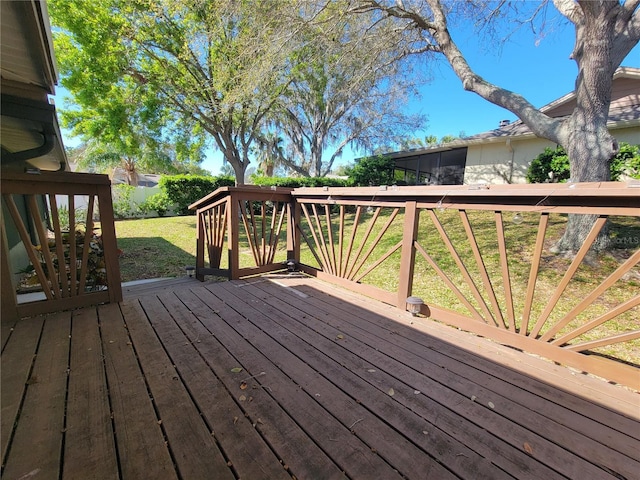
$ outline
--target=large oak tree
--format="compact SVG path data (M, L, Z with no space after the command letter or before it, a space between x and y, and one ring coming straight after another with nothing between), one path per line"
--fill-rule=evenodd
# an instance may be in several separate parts
M395 35L399 53L416 52L443 55L459 79L464 89L474 92L483 98L514 113L538 136L548 139L563 146L569 155L572 180L578 182L609 181L609 163L618 151L618 143L608 130L607 123L614 72L640 39L640 0L553 0L553 6L575 27L575 43L571 57L577 67L575 87L576 105L570 116L561 118L551 118L522 96L492 83L475 72L456 43L449 26L450 22L465 17L469 26L480 24L486 25L497 19L503 23L530 22L548 10L549 2L512 2L504 0L494 2L478 0L464 2L433 0L354 0L345 2L345 7L350 13L370 15L372 11L379 13L378 24L369 32L374 35ZM577 250L593 220L587 216L572 216L565 234L558 247L563 250ZM606 242L606 238L602 235L599 241Z
M242 185L256 136L260 132L263 118L281 93L280 46L272 38L286 39L286 35L277 33L278 24L270 21L269 8L276 4L270 1L198 0L188 2L172 0L51 0L52 21L57 30L54 38L62 60L63 85L68 88L80 110L75 114L83 120L92 117L97 103L101 104L100 117L110 117L126 106L121 96L111 97L110 92L128 85L135 85L135 94L129 97L130 104L142 109L146 102L161 104L165 119L175 123L179 119L206 132L234 170L238 184Z

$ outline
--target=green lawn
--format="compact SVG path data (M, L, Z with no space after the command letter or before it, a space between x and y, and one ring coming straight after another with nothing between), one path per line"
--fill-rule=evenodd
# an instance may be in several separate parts
M123 282L142 279L184 276L186 265L195 265L196 241L196 216L180 216L125 220L116 221L115 224L118 246L123 252L120 259L121 276Z

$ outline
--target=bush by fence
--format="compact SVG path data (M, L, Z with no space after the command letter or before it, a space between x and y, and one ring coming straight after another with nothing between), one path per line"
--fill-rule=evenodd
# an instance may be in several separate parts
M163 176L160 180L159 184L162 190L166 195L170 203L174 205L177 213L182 215L189 214L196 214L188 210L188 206L212 192L221 187L235 185L235 181L233 177L223 176L215 177L192 175L175 175L173 176Z
M322 187L324 186L339 187L349 186L348 180L338 178L316 177L273 177L259 176L255 175L251 179L254 185L267 187L276 186L292 188L309 187Z

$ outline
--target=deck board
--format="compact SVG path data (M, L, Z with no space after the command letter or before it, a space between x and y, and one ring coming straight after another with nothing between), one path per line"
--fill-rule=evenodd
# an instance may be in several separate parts
M0 421L0 446L4 463L10 439L14 431L14 426L24 397L25 385L28 384L44 321L44 317L25 320L16 325L7 344L2 353L2 363L0 371L1 384L0 395L1 410Z
M441 355L442 342L437 346L427 337L418 335L407 325L396 323L393 330L381 329L376 322L363 320L367 326L358 325L356 312L343 313L349 309L347 304L335 307L314 301L313 294L304 299L292 294L284 303L281 299L283 294L274 283L263 283L255 285L266 293L261 298L268 303L279 302L284 305L310 306L301 312L308 318L313 318L313 311L329 312L333 315L326 318L325 323L334 325L349 338L358 338L379 352L386 353L389 371L400 372L408 366L416 370L424 367L427 377L438 383L430 385L430 390L440 393L449 389L462 396L465 401L475 396L474 403L492 403L494 411L499 413L502 418L489 416L498 423L480 425L487 430L497 432L507 431L513 437L521 426L524 430L519 431L521 438L514 437L513 445L518 446L527 442L532 448L541 438L548 439L551 443L545 445L552 448L554 444L572 446L576 454L630 475L640 470L640 464L629 459L637 454L637 443L629 443L608 425L596 422L583 414L575 413L563 406L538 396L522 393L530 384L529 379L522 377L520 382L511 383L475 368L476 360L458 348L454 357ZM559 452L554 455L563 468L567 469L571 460ZM440 397L443 405L458 404L461 399L454 396ZM637 433L637 423L627 421L625 426ZM538 438L522 438L526 433L526 429L537 434ZM360 347L364 356L372 350ZM463 409L460 414L467 416L472 413ZM330 338L336 332L329 332L326 337ZM614 413L607 418L620 417Z
M163 282L128 291L124 302L19 321L9 333L2 354L2 478L183 478L275 479L508 478L636 478L640 467L640 394L425 319L414 319L403 312L307 277L270 275L243 281L201 284L193 281Z
M166 479L177 478L170 453L164 441L164 435L150 395L127 329L124 326L126 322L118 305L111 304L98 307L105 359L105 367L108 381L112 412L115 428L121 473L124 478L162 478Z
M62 312L48 316L43 328L40 342L28 383L28 388L21 408L20 419L16 426L12 442L12 448L15 453L9 457L4 473L5 478L20 478L23 472L39 472L38 478L57 480L59 476L60 458L64 425L64 414L67 384L69 347L71 327L71 312ZM2 362L3 369L12 367ZM22 385L15 392L23 392ZM3 391L6 386L3 379Z
M87 308L73 312L69 369L68 398L66 408L66 422L64 432L64 461L62 467L63 479L112 479L118 477L118 463L112 419L112 413L104 363L104 356L96 308Z

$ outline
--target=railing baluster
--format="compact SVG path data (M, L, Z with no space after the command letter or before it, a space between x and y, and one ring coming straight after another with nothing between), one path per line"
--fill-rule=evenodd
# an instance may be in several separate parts
M80 273L80 277L78 291L78 295L85 293L86 283L88 271L88 261L90 249L90 242L93 235L93 213L95 198L92 194L89 198L89 203L87 208L87 212L85 222L86 227L85 231Z
M54 298L61 298L60 285L58 279L57 271L54 267L49 246L49 240L44 228L42 220L42 216L39 209L34 195L28 195L27 198L28 209L39 240L41 249L40 251L45 263L47 270L46 277L46 283L41 285L43 288L51 291Z
M463 277L480 307L486 315L485 321L491 319L495 326L497 325L496 321L489 309L484 299L480 293L476 285L459 255L448 236L445 230L434 211L432 209L428 209L429 215L440 236L450 253Z
M534 252L531 264L524 307L523 311L522 320L519 331L521 335L528 335L528 329L535 290L536 288L540 262L547 228L549 219L549 213L543 212L540 217Z
M511 332L516 332L515 317L515 313L514 309L510 275L504 230L502 215L502 212L496 211L494 215L496 227L498 246L503 284L503 287L507 312L507 318L509 323L508 328Z
M544 310L531 332L529 336L537 337L541 329L546 322L561 296L589 250L607 220L607 216L599 216L593 226L591 230L585 239L583 245L579 250L554 293L548 302Z
M58 274L60 281L62 298L70 296L67 268L67 263L65 259L64 252L59 215L56 198L55 194L49 194L48 196L51 210L51 217L53 225L55 242L56 242L56 251L58 263ZM73 238L70 236L69 241Z
M46 283L48 282L47 277L36 254L36 249L32 242L29 234L23 222L12 195L10 194L3 194L7 206L24 246L28 256L33 266L39 281L42 286L44 294L49 301L54 299L53 293Z
M494 313L492 317L496 320L499 327L506 329L504 318L494 291L493 286L488 274L482 255L480 251L472 228L470 224L469 219L465 210L459 210L459 214L467 236L467 239L471 247L482 280L487 294L493 307Z
M262 250L260 256L261 262L260 260L260 265L266 265L266 253L267 255L266 248L266 202L263 200L261 203L261 225L262 229L261 234L261 242Z
M253 230L251 230L247 220L246 205L244 200L238 200L240 207L240 213L241 217L245 230L248 242L252 252L254 259L256 265L260 265L259 255L258 250L257 242L258 242L255 230L255 225L251 202L247 201L249 205L249 209L251 218L251 226Z
M337 266L335 251L333 239L333 231L331 217L331 208L329 204L325 204L325 215L327 226L328 234L329 246L331 253L329 258L332 263L332 270L334 275L338 276L338 264Z
M322 260L319 257L317 253L313 251L315 257L319 265L322 269L326 271L330 271L328 263L324 255L324 251L321 249L320 242L316 236L316 232L312 223L310 217L306 204L301 204L302 208L304 214L311 233L315 243L317 249L320 253ZM306 239L306 236L302 230L299 230L305 238L308 245L309 243Z
M403 245L403 241L401 240L389 250L384 254L360 275L351 280L355 282L360 282L361 279L365 277L378 266L382 263L394 253L400 249Z
M416 240L415 247L418 251L434 270L437 274L455 294L476 320L486 323L486 321L475 307L457 287L453 281L448 276L437 264L429 254L424 249Z
M605 346L614 345L612 344L639 339L640 337L640 330L636 330L601 339L589 341L571 345L564 347L566 350L577 351L584 351Z
M399 208L395 208L389 218L387 222L380 231L359 263L350 276L349 279L353 280L353 278L362 267L378 244L382 237L387 231L399 212Z
M608 312L588 322L568 333L554 340L550 343L555 344L560 346L583 334L620 315L640 305L640 294L619 305Z
M337 275L342 278L343 274L343 244L345 216L345 206L340 204L339 209L339 244L338 249L339 247L339 253L337 265L338 269Z
M78 295L78 281L77 258L76 227L75 196L70 194L68 198L69 206L70 241L70 295L73 296Z
M359 261L361 253L364 248L365 244L367 243L372 230L381 212L381 208L377 207L374 214L370 220L366 231L361 241L358 249L354 258L353 263L346 273L345 278L351 278L353 273L355 275L354 268Z
M316 223L317 231L319 237L321 242L319 247L321 251L326 262L326 268L328 273L335 274L326 243L323 229L319 217L317 209L316 204L312 204L313 217Z
M628 259L621 265L606 279L551 328L540 337L540 341L548 341L559 331L564 327L596 300L596 299L634 267L640 260L640 248Z
M347 254L344 261L344 265L342 266L341 271L340 277L344 278L346 274L349 263L354 242L357 231L362 210L362 206L358 204L356 211L353 222L353 226L350 238L347 249Z

